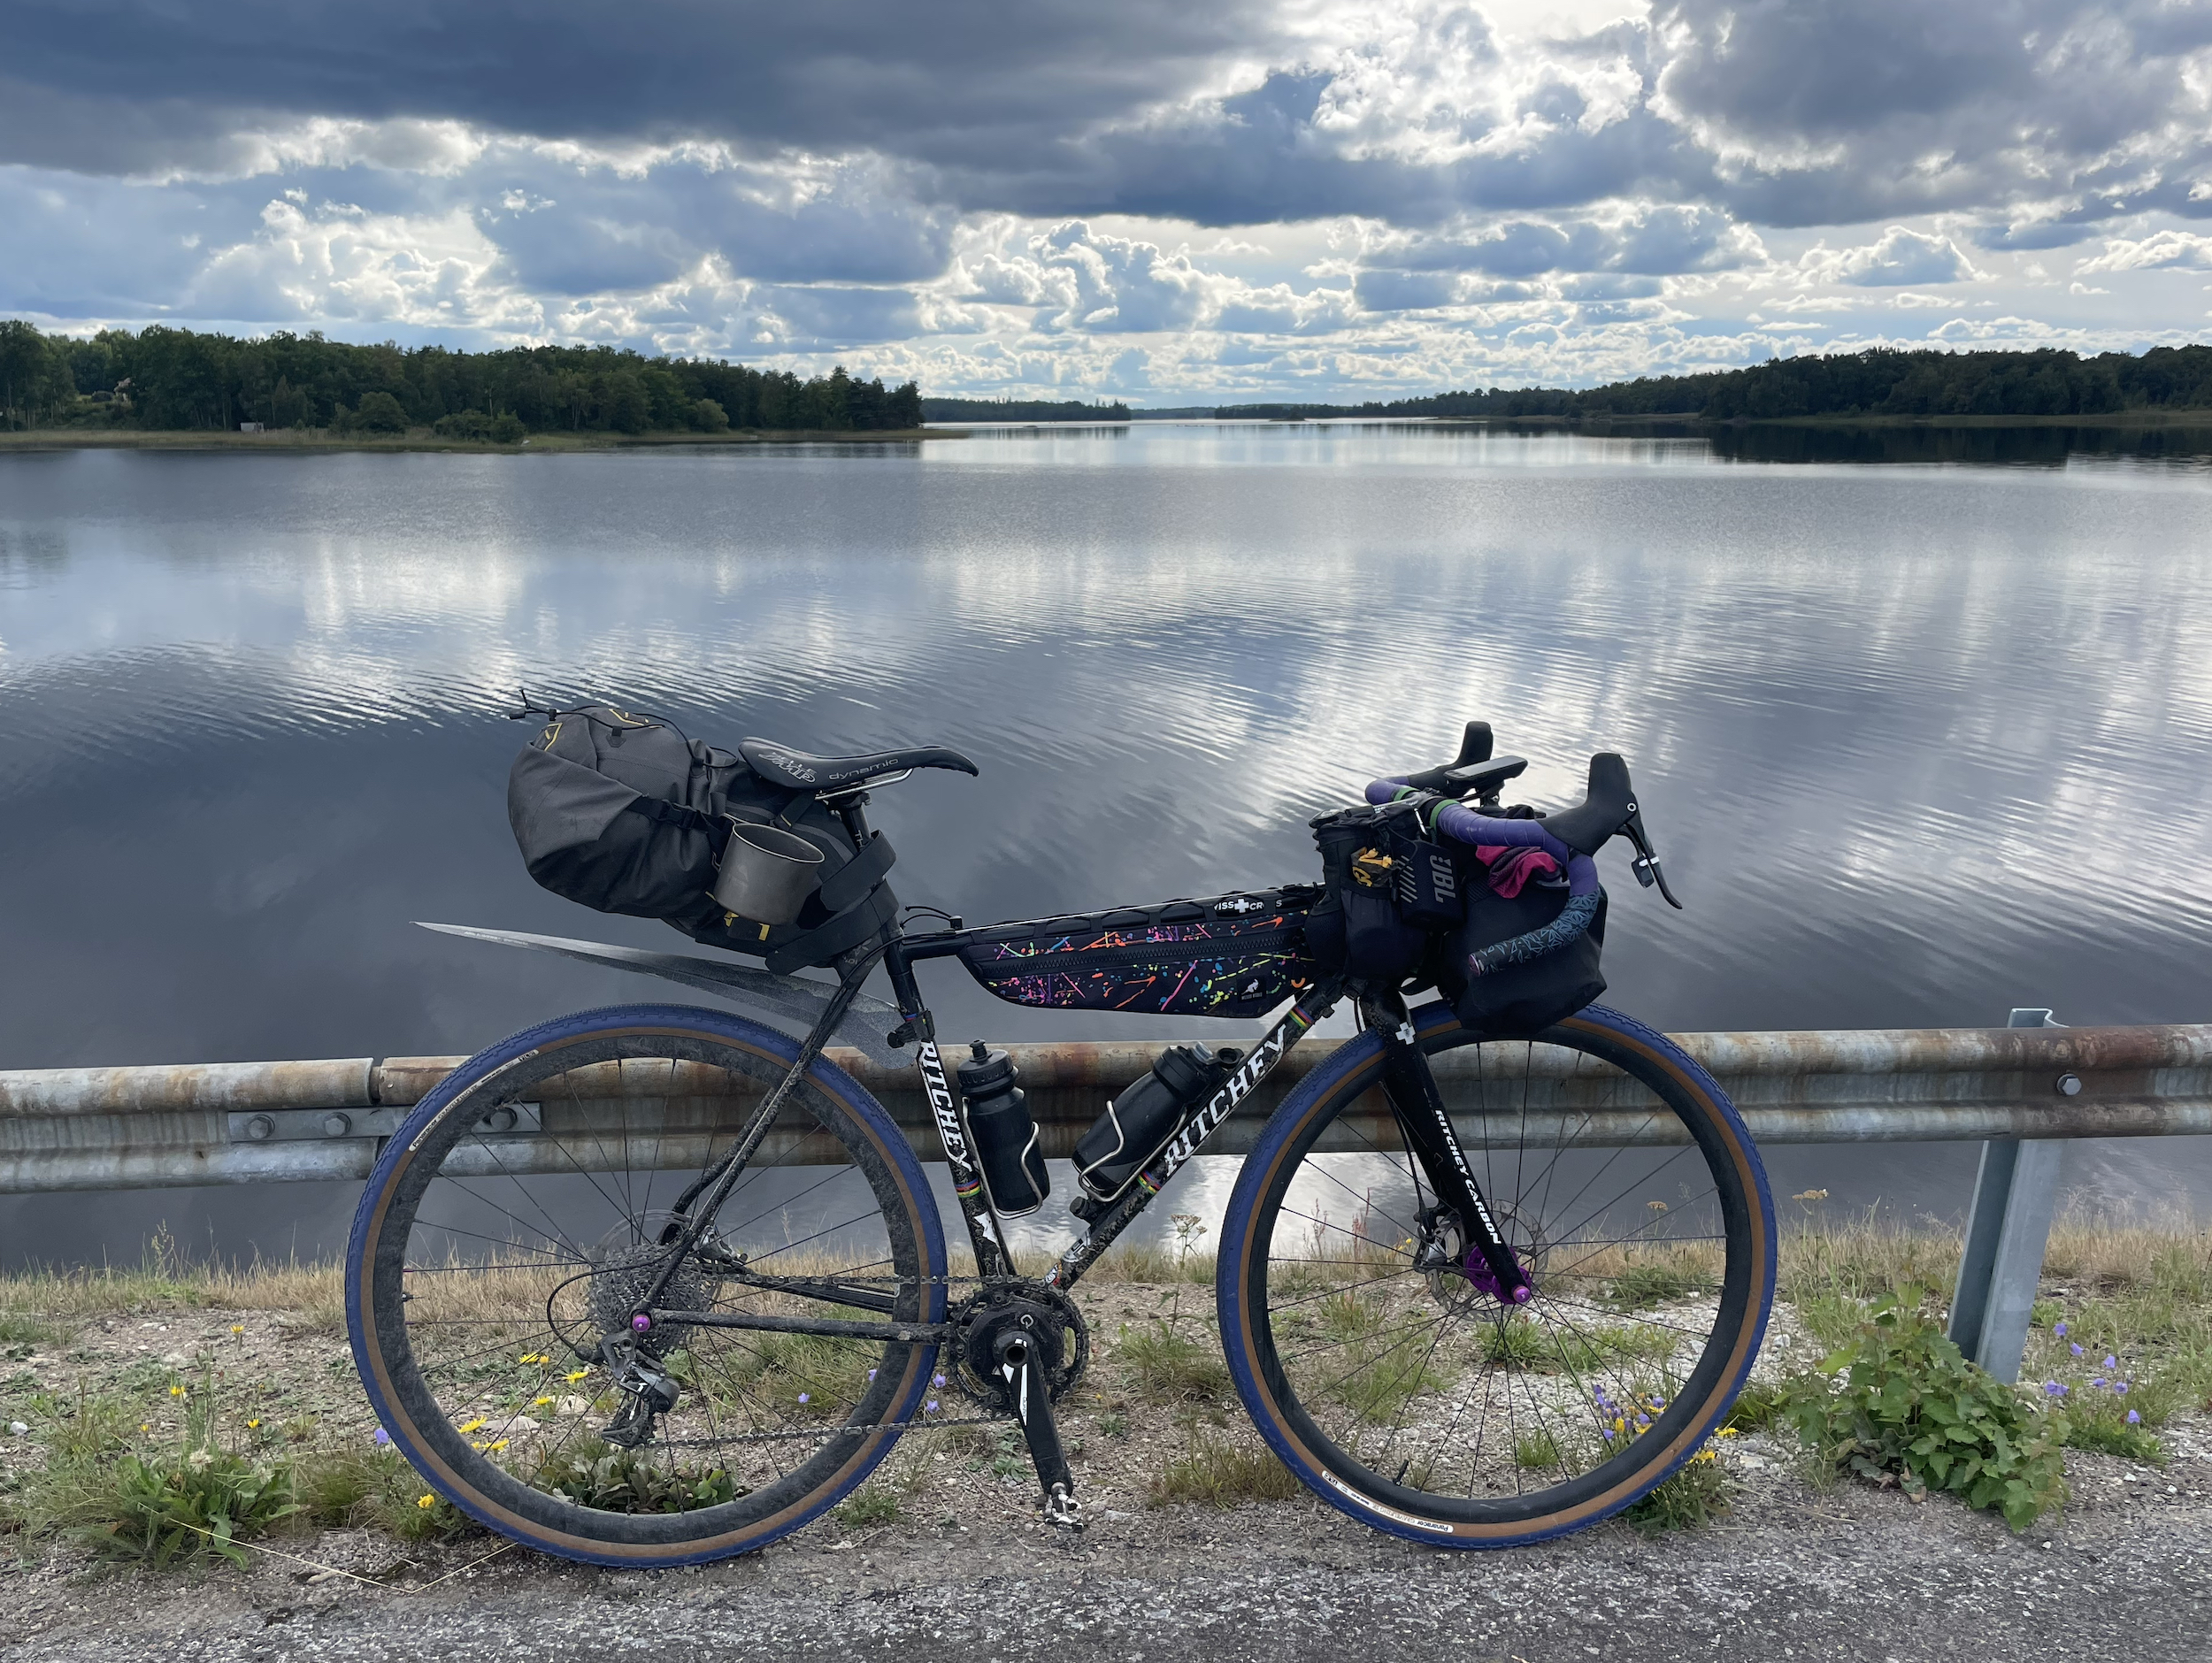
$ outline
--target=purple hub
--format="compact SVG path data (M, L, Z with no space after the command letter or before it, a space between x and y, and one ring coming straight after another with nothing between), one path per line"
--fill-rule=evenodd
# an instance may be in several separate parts
M631 1326L634 1331L639 1334L643 1334L649 1331L652 1325L650 1316L641 1313L633 1316L631 1320Z
M1517 1306L1525 1304L1532 1296L1532 1286L1527 1279L1526 1267L1521 1267L1523 1280L1509 1291L1502 1290L1498 1278L1479 1249L1469 1250L1463 1261L1464 1272L1471 1284L1479 1291L1499 1299L1502 1303Z

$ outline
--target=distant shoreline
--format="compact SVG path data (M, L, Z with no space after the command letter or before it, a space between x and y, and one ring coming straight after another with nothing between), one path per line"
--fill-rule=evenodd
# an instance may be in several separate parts
M1845 430L2054 428L2212 427L2212 409L2170 410L2163 408L2078 415L1865 415L1715 418L1694 414L1644 414L1438 418L1411 418L1429 426L1529 427L1557 428L1675 426L1712 430L1804 428Z
M105 448L315 453L357 452L444 452L517 455L570 454L642 448L736 446L798 442L861 443L964 438L964 432L932 429L841 430L733 430L715 433L688 432L630 434L601 433L535 433L518 443L441 437L426 433L404 435L335 434L326 430L290 429L253 433L220 430L62 429L0 433L0 451Z

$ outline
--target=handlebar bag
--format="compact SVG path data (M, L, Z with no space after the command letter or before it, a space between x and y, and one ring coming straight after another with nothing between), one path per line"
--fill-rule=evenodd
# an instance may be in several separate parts
M1430 962L1439 990L1453 1003L1463 1025L1476 1031L1510 1037L1530 1037L1601 997L1607 987L1600 968L1607 907L1602 892L1589 930L1563 947L1476 977L1468 973L1471 954L1553 923L1566 904L1566 887L1507 882L1517 893L1509 896L1486 881L1484 865L1471 859L1462 862L1467 917Z
M1292 887L1001 925L972 932L958 955L974 978L994 995L1010 1003L1050 1008L1141 1011L1144 1013L1247 1019L1263 1015L1310 985L1317 969L1306 942L1306 917L1321 892L1310 886Z
M510 770L509 820L532 878L557 894L603 912L657 918L702 943L776 959L798 948L799 961L775 969L827 961L842 946L853 946L896 916L896 901L880 883L834 915L815 891L792 923L771 926L729 914L710 894L732 819L778 825L821 848L825 880L859 854L841 822L810 793L788 792L761 778L735 753L687 739L667 721L598 704L553 713L541 735L518 755Z
M1411 908L1419 906L1420 891L1406 881L1425 867L1424 854L1435 847L1420 837L1417 810L1404 804L1351 809L1317 816L1310 823L1322 859L1325 899L1315 909L1310 938L1318 962L1330 969L1395 985L1415 971L1429 949L1432 925ZM1426 893L1433 900L1432 878Z

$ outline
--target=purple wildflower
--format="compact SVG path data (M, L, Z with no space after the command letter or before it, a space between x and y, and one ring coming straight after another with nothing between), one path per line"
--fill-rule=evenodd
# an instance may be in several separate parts
M373 1442L380 1446L388 1445L391 1440L388 1432L380 1426L373 1432Z
M2103 1360L2100 1366L2102 1369L2109 1371L2116 1368L2116 1356L2108 1353Z
M2066 1395L2069 1389L2065 1384L2055 1380L2051 1380L2045 1383L2044 1389L2048 1396L2055 1399Z
M1602 1435L1605 1441L1610 1442L1615 1438L1615 1433L1609 1428L1603 1429Z
M2125 1419L2126 1424L2132 1425L2139 1423L2140 1418L2139 1413L2131 1409L2127 1414Z
M2113 1389L2116 1394L2124 1395L2130 1389L2128 1382L2123 1380L2115 1383Z
M2062 1338L2066 1337L2068 1330L2068 1326L2065 1322L2060 1321L2055 1324L2054 1332L2056 1337Z
M941 1389L947 1383L946 1377L942 1373L933 1375L932 1383L935 1387Z
M2070 1353L2078 1357L2084 1354L2083 1347L2078 1343L2070 1345Z
M872 1368L867 1373L867 1378L869 1382L873 1382L877 1376L877 1370Z
M936 1413L940 1406L938 1399L933 1399L928 1400L926 1406L926 1413Z
M807 1404L810 1400L810 1394L802 1391L797 1398L798 1403L802 1405Z

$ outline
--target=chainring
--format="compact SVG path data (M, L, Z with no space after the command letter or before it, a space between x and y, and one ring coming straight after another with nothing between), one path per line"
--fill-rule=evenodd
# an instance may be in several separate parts
M1090 1345L1087 1325L1069 1294L1039 1280L1016 1279L991 1285L962 1303L949 1319L951 1334L946 1344L954 1359L954 1374L964 1393L997 1414L1014 1413L1013 1397L994 1367L995 1340L1010 1326L1025 1330L1036 1345L1052 1400L1057 1401L1079 1381L1089 1365Z

